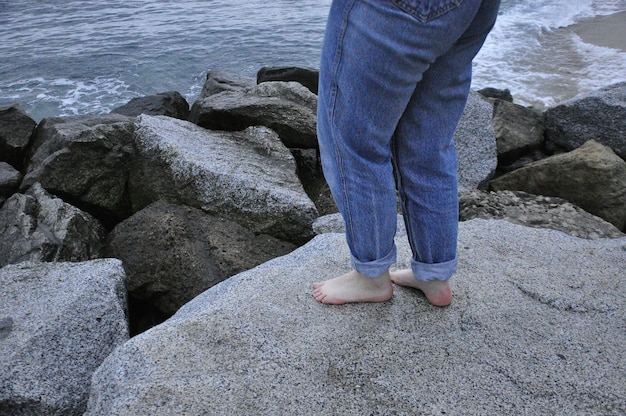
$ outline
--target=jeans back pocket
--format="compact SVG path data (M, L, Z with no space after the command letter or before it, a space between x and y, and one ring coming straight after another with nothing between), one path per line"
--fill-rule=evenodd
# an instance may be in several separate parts
M395 5L407 13L411 14L423 23L429 22L451 10L459 6L464 0L391 0Z

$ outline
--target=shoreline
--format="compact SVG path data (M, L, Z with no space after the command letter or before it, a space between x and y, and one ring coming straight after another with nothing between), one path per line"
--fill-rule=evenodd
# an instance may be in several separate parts
M618 50L622 52L626 52L626 11L622 11L610 15L600 16L584 20L569 26L566 28L581 38L583 42L599 46Z

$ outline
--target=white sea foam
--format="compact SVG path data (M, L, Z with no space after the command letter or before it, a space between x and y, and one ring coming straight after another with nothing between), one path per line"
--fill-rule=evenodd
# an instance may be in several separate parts
M0 10L0 105L18 101L35 120L48 116L107 112L137 96L172 90L180 91L191 103L199 93L207 70L218 69L253 77L261 66L292 65L314 67L318 65L321 45L330 0L278 0L269 3L263 0L213 0L210 8L202 0L188 0L177 2L104 0L97 2L34 2L30 0L13 0ZM501 12L495 27L475 62L474 87L509 88L518 102L539 107L548 107L583 92L624 79L626 53L583 43L568 27L579 21L626 10L626 0L503 0Z
M22 102L22 106L42 109L42 117L53 115L58 116L66 116L84 114L101 114L109 112L115 107L140 94L133 92L125 82L114 78L97 77L91 80L74 80L66 78L49 79L44 77L38 77L18 81L11 83L6 87L19 92L10 98L30 97L28 101ZM38 114L30 115L36 118Z

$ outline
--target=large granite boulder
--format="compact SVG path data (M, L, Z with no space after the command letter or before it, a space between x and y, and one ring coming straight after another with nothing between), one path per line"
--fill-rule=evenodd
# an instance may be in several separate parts
M546 140L548 144L568 150L572 150L580 146L589 140L594 140L611 148L618 155L626 161L626 82L621 82L575 98L548 110L545 113Z
M494 100L493 124L499 165L509 165L519 158L524 155L541 149L544 141L544 133L543 116L532 109L528 108L502 100Z
M125 105L115 108L110 112L133 117L143 114L154 115L163 115L180 119L187 120L189 116L189 105L185 98L177 91L169 91L153 95L133 98Z
M611 223L621 230L626 230L626 162L620 158L609 148L591 140L584 145L573 151L553 156L531 164L490 181L491 190L518 190L538 195L553 196L562 198Z
M239 75L217 70L207 71L206 79L201 92L198 98L198 100L226 91L239 91L254 87L256 83L254 78Z
M475 92L471 92L462 116L454 136L456 147L458 163L458 181L459 191L463 192L481 187L495 172L497 165L496 143L492 123L493 106L479 94Z
M488 219L503 219L518 224L538 228L547 228L561 231L575 237L591 239L604 238L618 238L626 236L612 224L560 198L547 196L529 194L521 191L507 191L489 192L474 190L461 195L459 199L459 221L465 221L477 218Z
M10 265L0 269L0 374L0 415L82 415L85 410L91 378L94 371L113 350L128 339L124 281L124 272L119 261L114 259L101 259L80 263L44 263L32 262Z
M130 205L127 188L130 162L133 154L133 141L134 123L132 118L116 114L49 118L45 119L38 125L33 140L31 155L21 189L26 189L36 182L40 182L45 189L72 204L93 214L109 227L130 215Z
M42 188L40 184L36 183L25 194L15 193L0 207L0 267L12 263L27 261L80 261L93 259L99 257L106 233L99 221L87 213L80 210L51 195Z
M108 357L94 375L87 415L256 414L358 415L369 414L623 414L626 410L626 391L622 377L626 371L624 317L626 310L623 268L626 257L626 238L594 241L578 239L550 230L533 229L500 221L471 220L460 224L459 271L453 283L455 301L449 308L432 307L418 291L397 287L392 300L381 304L325 305L317 303L310 295L312 282L336 276L349 268L349 253L342 234L322 234L296 251L220 283L188 303L172 319L130 340ZM398 238L399 267L406 267L411 256L405 238Z
M297 177L295 163L293 157L274 132L264 127L253 127L241 132L227 132L206 130L191 123L165 117L144 115L139 117L136 136L137 154L130 181L133 206L136 212L158 199L169 199L234 221L255 233L268 234L283 240L295 242L305 241L313 235L311 226L317 215L315 207L304 191Z
M311 68L293 67L262 67L257 73L257 83L277 81L289 82L293 81L298 82L307 88L314 94L318 95L319 75L319 71Z
M197 100L191 108L190 121L206 128L219 130L238 131L250 126L266 126L276 131L287 147L302 148L317 148L316 121L317 96L297 82L266 82L254 87L242 90L226 91Z
M21 169L26 150L36 126L36 122L29 116L24 111L19 104L14 104L9 106L0 107L0 161L6 162L12 165L17 169Z
M109 235L104 250L104 256L122 259L127 276L127 288L129 295L150 303L169 317L184 304L202 292L228 277L256 266L273 258L284 255L297 248L293 245L266 235L256 235L234 222L207 214L194 208L159 201L150 205L116 226Z

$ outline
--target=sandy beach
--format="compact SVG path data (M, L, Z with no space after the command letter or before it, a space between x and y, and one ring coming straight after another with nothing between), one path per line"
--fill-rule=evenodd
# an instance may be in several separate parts
M602 16L580 22L569 27L572 31L580 37L584 42L620 50L626 53L626 10L612 15Z

